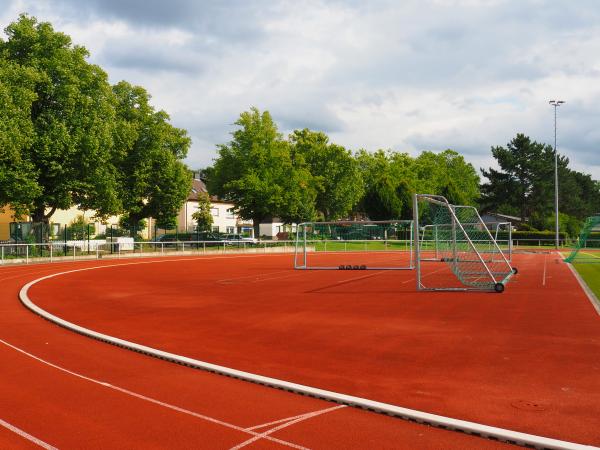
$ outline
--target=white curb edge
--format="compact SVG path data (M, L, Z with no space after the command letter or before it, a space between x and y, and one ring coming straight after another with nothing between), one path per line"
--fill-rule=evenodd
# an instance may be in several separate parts
M133 351L183 365L254 383L351 406L445 429L456 431L513 444L534 447L539 449L590 450L600 448L592 446L554 439L442 416L353 396L303 385L234 369L162 351L97 332L72 323L53 315L34 304L28 296L29 289L34 285L47 279L75 272L111 267L116 265L108 265L65 271L42 277L25 284L19 292L19 299L27 308L44 318L62 327L83 335ZM128 265L137 263L119 264Z

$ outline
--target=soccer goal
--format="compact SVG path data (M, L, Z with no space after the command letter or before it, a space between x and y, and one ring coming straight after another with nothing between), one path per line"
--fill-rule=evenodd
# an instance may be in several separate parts
M505 285L517 270L512 267L505 253L501 248L497 240L500 235L502 227L491 228L484 223L476 209L472 206L452 205L444 197L426 194L415 194L413 198L413 207L415 234L415 265L418 290L493 290L503 293ZM510 231L507 231L509 243L510 250Z
M413 257L413 223L409 220L396 220L394 221L354 221L314 222L300 223L297 228L294 262L295 269L320 270L409 270L414 268Z
M574 263L600 263L600 214L589 217L586 220L578 238L570 254L564 260L565 262Z

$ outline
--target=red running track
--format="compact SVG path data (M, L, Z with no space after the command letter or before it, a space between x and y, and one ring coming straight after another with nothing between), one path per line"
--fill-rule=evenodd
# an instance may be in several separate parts
M203 258L185 261L163 260L155 264L139 264L74 273L47 280L33 287L29 296L40 306L65 319L108 334L172 352L265 375L486 424L583 443L598 444L598 360L600 321L565 265L546 255L519 256L520 274L503 294L415 293L412 272L301 272L290 270L288 256ZM116 376L114 384L148 396L148 391L165 402L195 411L208 394L220 393L228 406L245 400L233 418L223 414L215 398L202 410L244 426L264 407L265 419L250 421L254 425L336 406L330 404L168 364L76 336L42 321L11 302L10 306L21 318L69 341L53 357L72 352L79 352L55 364L77 366L92 358L80 371L101 380ZM342 407L298 423L272 434L304 446L319 448L480 448L499 444ZM147 439L127 435L128 443L157 442L149 427ZM227 448L231 443L207 437L208 448ZM132 426L117 415L116 430ZM223 438L240 430L221 429L217 436ZM285 445L260 439L252 445ZM178 383L179 371L194 379ZM159 368L166 373L157 381L153 374ZM103 411L102 402L94 398L91 404ZM123 433L115 433L116 442L125 442ZM48 366L60 379L68 375ZM32 360L11 348L13 356ZM289 411L283 414L273 413L284 405ZM413 434L400 435L398 431L414 429ZM120 399L129 405L140 398ZM22 347L32 343L23 335ZM124 384L118 374L127 371ZM116 371L114 361L123 358ZM171 436L169 444L180 446ZM37 350L50 350L39 343ZM45 271L59 271L54 265ZM121 397L132 397L117 390Z

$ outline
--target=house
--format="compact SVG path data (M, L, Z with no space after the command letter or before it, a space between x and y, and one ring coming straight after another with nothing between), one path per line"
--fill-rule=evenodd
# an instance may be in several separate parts
M253 234L252 221L245 221L233 212L235 204L231 202L224 201L215 196L210 196L211 208L211 213L213 220L212 231L221 233L249 235ZM198 210L198 199L199 195L208 193L205 183L195 174L191 190L186 201L179 212L178 217L178 231L190 233L196 231L196 223L191 216Z

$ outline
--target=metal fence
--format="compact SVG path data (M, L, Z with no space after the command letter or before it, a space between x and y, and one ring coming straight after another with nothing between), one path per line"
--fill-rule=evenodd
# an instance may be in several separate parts
M211 255L235 253L294 253L296 241L288 240L271 241L265 240L256 242L248 240L194 241L159 241L145 242L132 240L123 242L101 240L85 240L53 241L41 244L0 242L0 265L21 264L114 258L148 257L182 255ZM351 241L329 240L316 240L310 242L309 252L320 252L361 251ZM512 247L513 251L531 248L553 248L555 243L554 239L514 239ZM600 248L600 240L588 240L587 245L592 248ZM408 250L409 242L405 241L405 248L398 247L398 240L393 249L401 251ZM566 251L571 243L562 241ZM370 250L371 246L365 245L365 250ZM502 244L507 245L506 241Z
M204 241L190 241L146 242L134 241L122 242L99 240L73 240L71 241L54 241L42 244L24 243L0 243L0 265L13 264L21 264L83 260L93 260L107 258L151 257L156 256L182 255L244 253L272 253L293 252L295 241L263 241L257 242L240 240Z

